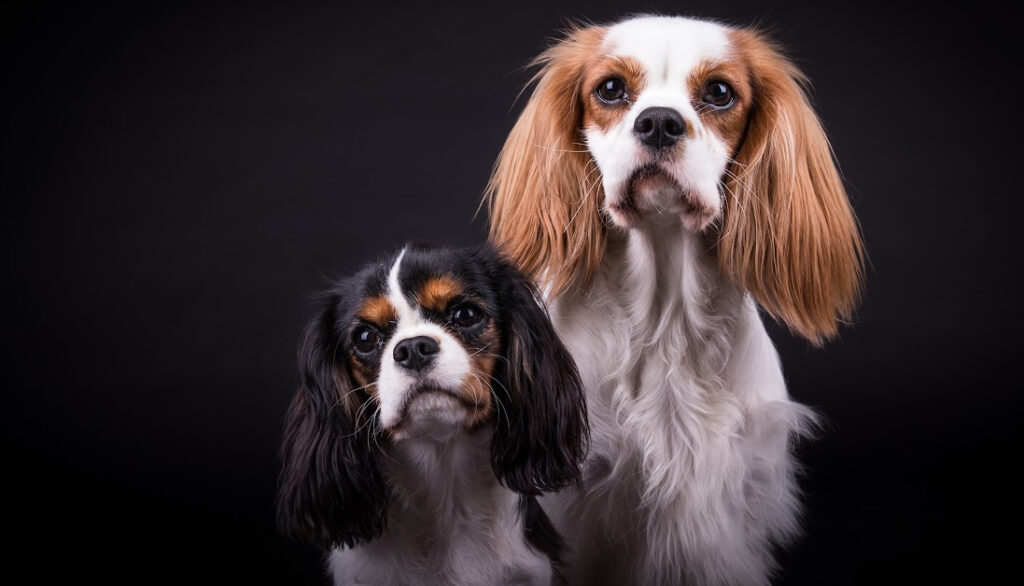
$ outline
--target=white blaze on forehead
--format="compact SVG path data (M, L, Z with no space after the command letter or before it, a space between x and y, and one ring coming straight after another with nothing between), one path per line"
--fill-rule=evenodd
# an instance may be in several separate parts
M410 390L419 385L458 390L471 371L469 355L463 346L441 326L425 318L417 307L410 303L400 285L399 274L406 250L404 248L398 255L388 274L386 296L395 309L397 322L392 335L382 350L380 372L377 383L381 422L386 429L397 423ZM394 358L394 348L400 341L419 336L426 336L434 339L439 344L439 351L430 369L417 375L408 372L396 364Z
M638 114L649 107L666 107L674 109L682 115L688 126L698 128L702 125L691 103L689 77L701 64L709 60L725 60L728 56L730 42L725 27L716 23L678 17L644 17L620 23L610 28L605 37L602 49L610 55L635 59L643 65L645 85L640 95L634 96L629 115L623 118L623 128L631 129Z
M641 62L645 67L647 87L685 87L689 73L706 59L725 59L728 55L730 43L726 27L717 23L679 17L642 17L625 21L611 27L606 33L602 47L604 52L616 56L631 57Z
M398 255L389 272L388 279L388 289L386 295L389 300L395 308L399 325L403 322L418 322L420 319L418 312L409 304L401 288L399 280L399 275L401 264L407 249L403 248Z

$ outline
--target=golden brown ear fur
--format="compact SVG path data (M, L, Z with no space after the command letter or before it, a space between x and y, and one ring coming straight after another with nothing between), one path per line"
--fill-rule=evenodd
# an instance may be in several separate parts
M486 193L490 217L490 239L508 259L543 286L550 286L552 295L588 285L600 262L605 240L600 208L603 197L600 177L581 139L582 106L580 88L587 62L595 56L604 33L603 27L574 28L556 45L548 49L533 63L541 68L532 80L537 84L533 94L512 130L497 160Z
M736 30L731 33L739 55L746 59L753 88L753 102L748 126L731 170L734 175L726 184L726 206L719 244L719 261L724 273L752 295L767 313L816 345L836 334L840 322L850 317L861 291L864 255L859 229L833 159L831 147L804 91L805 77L768 42L756 33Z

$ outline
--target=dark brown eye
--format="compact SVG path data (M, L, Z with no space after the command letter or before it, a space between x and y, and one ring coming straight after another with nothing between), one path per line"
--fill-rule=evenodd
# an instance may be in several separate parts
M362 326L356 329L353 333L353 343L358 352L366 354L375 352L380 346L381 339L378 333L370 327Z
M624 81L619 78L613 77L604 80L597 86L596 93L599 99L607 103L616 103L626 98L626 86Z
M705 85L702 95L702 101L715 109L725 109L732 105L734 101L734 96L732 88L726 83L718 81L712 81Z
M462 328L470 328L480 323L484 317L483 311L475 305L470 303L465 303L458 306L452 311L451 318L452 322Z

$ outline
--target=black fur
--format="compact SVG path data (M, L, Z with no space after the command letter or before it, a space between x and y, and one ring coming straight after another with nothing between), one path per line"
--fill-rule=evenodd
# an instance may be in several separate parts
M524 536L528 544L536 550L544 554L551 560L552 566L556 573L560 573L563 563L562 556L566 549L566 545L535 497L531 495L521 495L520 500L520 514L523 522Z
M498 383L492 387L506 409L497 419L492 447L492 462L497 473L509 488L525 494L553 491L579 481L581 464L586 454L589 432L584 393L575 363L555 332L534 285L524 276L492 253L483 252L494 259L493 282L504 316L503 353L506 359L500 363L494 375Z
M558 561L564 545L532 495L557 489L578 481L589 435L584 395L573 360L556 335L533 284L490 248L458 249L408 245L398 277L404 291L415 291L430 277L449 274L466 287L482 305L501 332L500 357L494 369L491 390L497 399L491 422L494 428L490 457L496 477L511 489L527 495L521 504L528 543ZM388 273L397 255L396 251L371 264L352 277L337 283L322 301L305 334L299 353L301 384L287 415L282 451L282 471L279 484L278 519L283 532L294 539L325 549L362 544L381 535L385 528L389 488L377 463L388 443L386 437L373 435L378 426L365 419L375 410L360 408L371 398L353 387L345 358L351 350L351 335L357 309L364 298L385 292ZM460 332L472 347L472 333Z
M352 386L345 366L339 362L341 337L337 330L340 298L336 293L327 296L320 313L307 327L299 352L302 383L288 411L281 456L283 464L278 495L278 521L283 532L292 539L327 549L366 542L380 536L384 527L388 489L377 463L379 456L365 421L356 421L357 401L351 395Z

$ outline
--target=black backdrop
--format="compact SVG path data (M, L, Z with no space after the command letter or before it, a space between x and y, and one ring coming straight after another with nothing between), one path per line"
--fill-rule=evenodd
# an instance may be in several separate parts
M467 244L484 238L484 218L473 218L491 164L524 101L513 102L527 75L521 68L571 16L606 21L640 9L699 15L771 28L815 82L814 100L829 132L867 239L872 260L866 298L856 324L822 351L773 328L794 397L820 409L830 422L821 439L804 447L807 536L785 556L781 584L821 584L893 582L994 572L1018 497L1003 478L1019 460L1009 449L1021 407L1015 383L1020 304L1013 304L1020 189L1005 172L1019 157L1008 17L982 8L916 11L895 6L692 2L632 5L623 2L511 3L443 9L431 6L250 5L25 7L4 7L3 230L7 248L2 424L5 536L15 544L4 556L50 580L88 574L110 582L312 583L319 573L316 553L281 541L272 523L277 448L283 412L297 382L294 349L311 293L329 275L351 270L371 253L408 239Z

